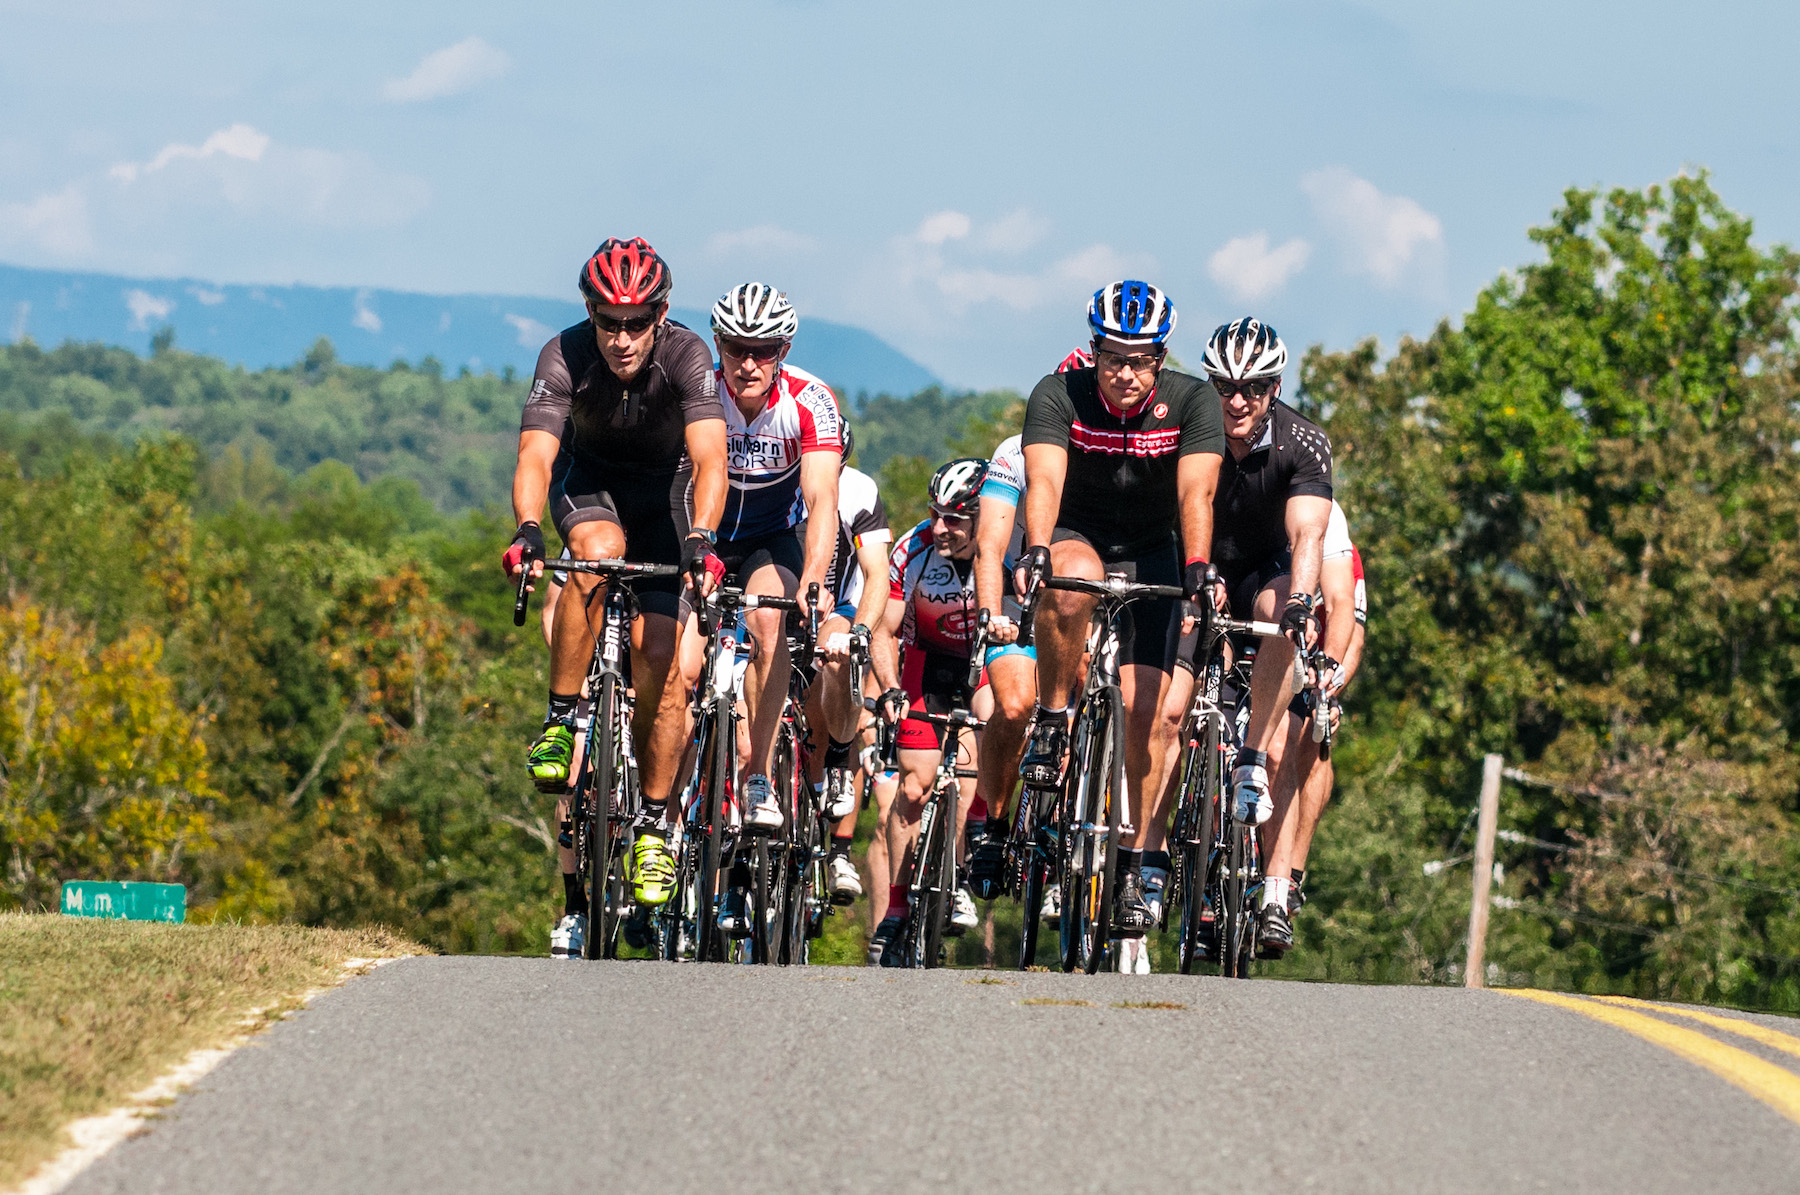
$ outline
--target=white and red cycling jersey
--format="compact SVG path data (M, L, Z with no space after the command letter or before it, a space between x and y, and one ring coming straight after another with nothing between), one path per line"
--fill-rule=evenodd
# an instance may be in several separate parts
M800 486L800 456L816 451L842 452L843 419L834 394L819 378L783 363L761 410L747 422L731 393L723 369L715 371L727 421L729 484L724 513L717 531L721 540L746 539L794 527L805 515Z
M898 541L890 557L890 599L907 603L899 640L909 651L915 648L934 654L957 655L966 660L971 650L977 620L972 561L954 561L938 552L931 531L930 519L916 525Z
M1346 556L1350 558L1354 580L1354 613L1357 624L1367 626L1367 606L1366 589L1362 561L1359 551L1351 540L1346 517L1340 505L1333 499L1322 551L1323 559L1332 559Z

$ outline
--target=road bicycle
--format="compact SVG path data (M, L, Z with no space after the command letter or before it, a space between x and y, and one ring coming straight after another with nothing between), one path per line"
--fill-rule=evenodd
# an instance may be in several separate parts
M938 765L922 808L910 875L907 881L909 915L893 949L902 967L934 968L943 964L944 944L957 890L956 833L962 781L976 779L977 769L962 766L964 735L976 733L986 724L965 707L980 683L988 631L989 611L981 610L972 645L964 702L942 716L922 711L905 715L941 728L943 738ZM967 757L974 759L973 743Z
M631 729L633 707L629 679L629 630L639 611L631 582L677 576L681 571L673 566L635 563L611 559L557 559L557 571L585 573L605 580L601 622L576 715L582 748L571 769L570 824L568 831L587 893L588 934L584 946L584 958L617 958L620 925L632 907L626 872L641 802ZM514 611L514 625L523 625L529 600L530 570L520 576Z
M1101 581L1055 576L1029 579L1028 594L1035 599L1031 585L1094 596L1100 600L1093 613L1087 643L1090 660L1085 687L1073 723L1069 757L1053 831L1060 847L1058 877L1062 889L1058 955L1064 971L1098 972L1111 956L1113 901L1121 842L1135 829L1127 822L1129 805L1125 775L1124 710L1119 678L1120 623L1129 604L1139 600L1186 600L1181 587L1132 583L1119 574L1110 574ZM1038 911L1026 906L1026 922L1034 920ZM1034 926L1023 936L1035 939Z

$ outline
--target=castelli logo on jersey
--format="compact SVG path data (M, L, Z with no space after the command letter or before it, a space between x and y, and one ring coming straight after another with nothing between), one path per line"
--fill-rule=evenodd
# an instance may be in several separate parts
M1159 402L1155 406L1152 413L1157 418L1164 418L1168 413L1168 407L1166 403Z

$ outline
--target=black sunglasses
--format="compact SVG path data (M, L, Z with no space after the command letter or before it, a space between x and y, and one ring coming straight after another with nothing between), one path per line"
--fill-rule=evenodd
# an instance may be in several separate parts
M719 342L721 353L742 360L748 360L763 364L776 360L787 345L783 342L755 345L720 337Z
M1280 379L1263 379L1236 381L1214 377L1213 382L1217 391L1222 399L1229 399L1241 393L1255 401L1259 401L1270 394Z
M657 321L657 315L653 313L634 317L616 318L599 313L590 308L590 318L594 325L602 331L611 334L624 333L635 336L640 334L651 328Z

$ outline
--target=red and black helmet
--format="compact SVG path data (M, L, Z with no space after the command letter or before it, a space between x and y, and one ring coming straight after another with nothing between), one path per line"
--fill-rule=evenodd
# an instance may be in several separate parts
M578 282L586 302L613 305L655 304L664 301L672 288L672 277L666 263L642 237L625 240L610 238L603 242L582 268Z

